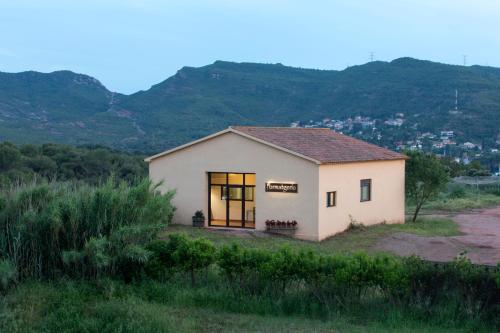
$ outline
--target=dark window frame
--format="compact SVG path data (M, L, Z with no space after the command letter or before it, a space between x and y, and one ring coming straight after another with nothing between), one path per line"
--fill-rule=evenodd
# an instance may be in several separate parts
M364 179L360 180L360 202L364 202L371 201L372 197L372 180L370 179ZM368 187L368 198L364 199L363 196L363 189L364 187Z
M255 175L255 173L227 172L208 171L207 175L208 181L208 225L212 227L222 227L219 225L212 225L212 208L211 195L212 187L214 186L231 187L229 186L244 187L242 188L250 187L254 188L252 201L255 201L255 189L256 185L246 185L246 175ZM226 225L223 227L229 228L242 229L255 229L255 206L253 209L253 220L248 220L254 223L253 227L246 227L245 204L246 200L245 195L245 190L242 193L242 200L235 200L241 202L242 209L241 210L241 216L242 226L231 226L229 222L230 222L230 212L229 208L231 200L226 200ZM229 174L243 174L243 185L229 184ZM212 183L212 175L213 173L221 174L225 174L225 184L216 183Z
M326 191L327 197L326 203L327 207L335 207L336 205L336 196L337 198L336 192L338 191L328 191L327 193ZM333 194L333 204L331 201L331 194Z

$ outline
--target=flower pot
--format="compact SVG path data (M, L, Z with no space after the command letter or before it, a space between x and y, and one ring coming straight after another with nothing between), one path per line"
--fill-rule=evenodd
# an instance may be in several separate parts
M192 219L193 228L194 227L204 227L205 221L204 217L197 217L193 216Z

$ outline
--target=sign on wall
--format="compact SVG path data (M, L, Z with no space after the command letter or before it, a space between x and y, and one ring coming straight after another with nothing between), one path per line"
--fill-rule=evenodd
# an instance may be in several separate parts
M274 183L266 183L265 186L265 191L268 192L292 193L298 193L298 184L288 183L276 183L272 182Z

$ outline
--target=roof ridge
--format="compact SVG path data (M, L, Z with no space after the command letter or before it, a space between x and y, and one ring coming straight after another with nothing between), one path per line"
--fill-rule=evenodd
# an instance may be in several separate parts
M406 159L406 156L388 149L366 141L337 132L329 128L276 127L254 126L230 126L229 128L263 141L313 159L322 163L340 163L345 162L389 160Z
M274 129L280 129L299 130L330 130L330 128L326 127L316 127L312 128L297 127L277 126L248 126L232 125L228 127L231 128L255 128Z
M308 160L317 164L322 164L356 162L369 161L394 160L408 159L406 156L375 144L334 131L329 128L299 128L285 127L245 126L230 126L224 130L144 159L148 162L174 152L211 139L226 133L234 133Z

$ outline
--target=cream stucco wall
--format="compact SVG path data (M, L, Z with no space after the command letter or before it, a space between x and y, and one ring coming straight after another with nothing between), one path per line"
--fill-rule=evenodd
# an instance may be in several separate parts
M355 163L327 164L319 166L319 236L320 240L343 231L349 226L351 219L366 225L371 225L384 222L389 223L403 223L405 215L405 160L396 160L394 161L379 161ZM360 202L360 179L371 179L371 201ZM337 191L336 207L326 207L326 193L330 191Z
M304 239L319 240L318 225L318 165L312 162L244 137L234 133L229 132L155 159L150 162L150 178L155 182L163 180L162 191L174 189L178 192L172 200L177 209L173 223L191 224L191 218L195 211L201 209L207 214L208 210L208 181L207 172L231 172L256 173L255 203L256 209L256 230L264 230L266 219L297 220L299 224L296 237ZM270 181L279 182L293 182L298 184L298 193L275 193L265 192L265 183Z

